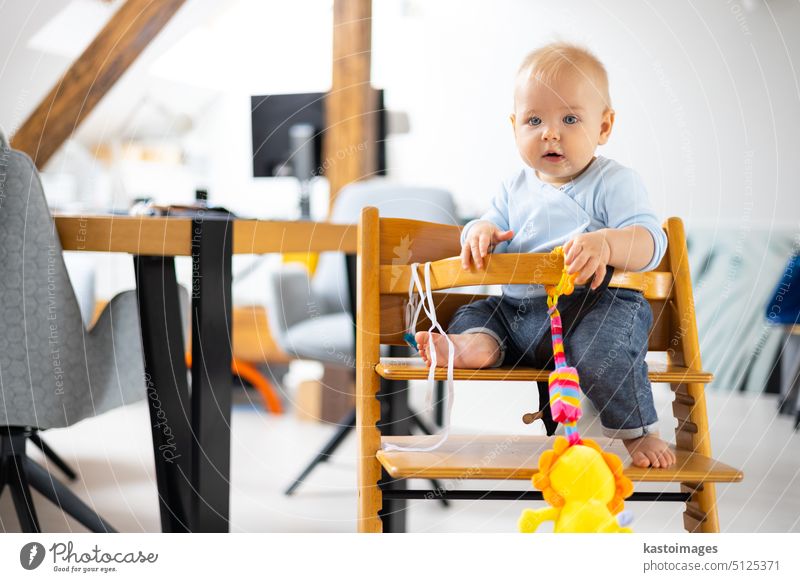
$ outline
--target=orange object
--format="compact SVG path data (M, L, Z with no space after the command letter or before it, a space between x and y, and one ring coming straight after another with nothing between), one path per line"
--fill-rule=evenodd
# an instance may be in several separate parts
M283 409L282 402L271 383L252 365L248 363L233 357L231 367L232 373L245 380L258 390L258 391L264 399L267 409L271 412L277 414L283 414ZM192 364L192 358L191 353L186 353L185 359L187 368L191 368Z

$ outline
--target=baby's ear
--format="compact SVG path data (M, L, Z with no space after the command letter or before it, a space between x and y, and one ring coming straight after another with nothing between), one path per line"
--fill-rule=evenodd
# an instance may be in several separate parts
M609 108L605 110L601 123L600 132L598 143L601 145L607 143L612 130L615 118L615 111Z
M512 128L515 128L516 123L515 122L516 118L514 113L513 113L509 115L509 120L512 126Z

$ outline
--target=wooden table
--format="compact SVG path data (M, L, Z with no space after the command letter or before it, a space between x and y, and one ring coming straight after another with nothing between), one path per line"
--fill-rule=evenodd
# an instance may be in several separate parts
M229 530L231 382L231 263L233 254L260 254L276 252L313 252L337 250L350 254L356 253L356 226L325 223L247 220L201 213L193 218L105 216L55 216L55 221L64 251L123 252L133 255L140 314L148 401L150 412L162 528L163 532L224 532ZM185 373L184 342L174 261L177 256L192 257L192 351L191 390Z

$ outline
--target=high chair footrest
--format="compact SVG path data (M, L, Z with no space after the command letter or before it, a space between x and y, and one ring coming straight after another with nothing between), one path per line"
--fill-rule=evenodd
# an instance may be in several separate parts
M393 478L528 480L538 471L538 460L541 453L552 447L553 438L543 436L496 435L451 435L442 446L430 452L377 451L377 459ZM596 442L605 450L619 455L625 466L625 473L632 481L645 482L681 482L692 483L715 482L737 482L743 480L743 472L709 457L672 447L677 457L677 463L668 469L639 468L631 465L630 457L621 441L604 438L595 438ZM382 442L407 447L425 447L433 445L441 437L435 436L403 436L399 437L383 437Z
M386 489L381 493L384 500L435 500L444 499L452 501L465 500L514 501L543 501L543 495L541 491L528 490L522 491L500 490L451 490L446 489L430 490L408 489ZM687 502L691 500L691 492L642 492L638 491L631 494L625 501L670 502Z
M462 381L547 381L551 371L532 368L504 367L481 369L454 369L454 379ZM389 380L424 380L428 378L429 368L425 367L420 358L382 358L380 363L374 368L378 375ZM648 375L651 382L660 383L710 383L713 379L713 374L703 371L691 370L689 368L648 361ZM435 375L436 380L444 380L448 377L446 368L437 368Z

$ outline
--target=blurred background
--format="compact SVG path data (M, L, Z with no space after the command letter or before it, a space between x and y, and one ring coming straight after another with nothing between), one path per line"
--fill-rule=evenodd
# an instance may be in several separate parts
M787 263L800 246L800 4L791 0L721 0L710 2L546 2L522 0L374 0L371 21L371 86L382 91L380 146L385 181L443 189L451 193L460 223L483 213L502 179L520 167L509 121L514 73L525 54L546 42L564 40L586 45L606 64L616 119L613 136L598 152L640 172L659 216L681 216L687 227L705 367L717 375L712 389L727 395L746 393L757 399L761 422L775 423L778 394L796 389L800 352L796 320L777 325L766 317ZM233 0L188 0L42 169L44 190L52 210L64 213L127 212L138 199L161 204L191 204L202 190L211 206L222 206L245 218L298 219L299 183L279 168L258 166L253 157L270 144L258 107L264 95L325 94L332 86L334 11L333 0ZM13 0L0 5L0 127L11 137L121 6L123 0ZM129 257L95 254L67 257L75 287L83 289L85 310L135 283ZM248 273L234 283L234 305L265 307L264 280L286 260L276 255L265 260L237 256L233 272ZM283 383L293 357L270 340L267 328L258 340L270 345L262 365L274 383ZM330 210L330 188L324 175L310 182L310 218L326 221ZM461 423L471 426L505 423L506 407L487 420L477 413L487 403L463 405ZM775 522L743 521L733 529L797 530L799 521L781 518L775 506ZM800 515L797 466L781 477L781 491L794 491L793 515ZM791 408L778 437L798 444ZM304 447L310 455L327 433L321 424ZM296 366L295 377L318 380L322 372ZM188 285L192 268L188 260L178 262L179 278ZM748 400L719 414L748 414L753 404ZM448 518L432 516L425 527L451 529ZM247 530L260 527L234 502ZM342 513L330 528L347 530L351 526ZM348 489L350 471L343 473L340 489ZM529 388L520 388L519 401L530 397ZM288 434L313 434L295 426ZM752 455L744 439L741 455ZM507 413L516 423L518 407Z

